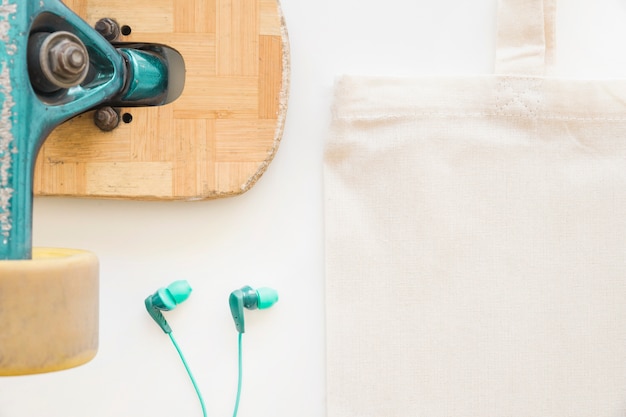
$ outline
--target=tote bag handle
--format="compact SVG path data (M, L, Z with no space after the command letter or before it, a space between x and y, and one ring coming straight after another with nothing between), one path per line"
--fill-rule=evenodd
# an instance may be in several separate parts
M549 73L553 68L555 59L555 40L556 0L499 0L498 4L496 56L495 63L495 73L499 75L506 75L542 76Z

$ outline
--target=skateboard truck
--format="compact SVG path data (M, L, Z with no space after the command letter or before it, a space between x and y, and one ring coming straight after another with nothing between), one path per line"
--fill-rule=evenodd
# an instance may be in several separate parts
M2 109L0 126L0 259L29 259L31 255L32 203L32 177L38 150L49 133L58 125L72 117L100 106L115 106L119 107L164 105L174 100L182 93L184 82L184 61L179 53L165 45L134 43L111 43L58 0L4 0L0 7L0 19L4 24L0 39L0 55L3 63L0 75L0 102Z
M0 5L0 308L0 375L10 375L43 372L76 366L92 359L97 348L97 257L81 251L54 249L32 251L32 232L33 175L37 154L45 139L56 126L77 115L102 106L152 106L166 104L176 99L182 92L184 84L184 62L179 53L165 45L111 43L58 0L1 0Z

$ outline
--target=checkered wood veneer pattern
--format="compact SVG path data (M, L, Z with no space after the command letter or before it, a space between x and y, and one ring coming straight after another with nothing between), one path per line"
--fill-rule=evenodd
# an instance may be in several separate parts
M93 26L99 18L108 17L130 27L131 33L120 41L162 43L177 49L184 57L186 65L186 84L182 96L171 104L159 107L121 109L132 116L131 123L122 123L112 132L102 132L93 124L93 112L85 113L59 126L47 139L38 156L35 175L35 194L43 195L128 199L185 200L207 199L241 194L251 187L267 168L279 146L286 111L288 84L288 42L279 4L274 0L66 0L65 4Z

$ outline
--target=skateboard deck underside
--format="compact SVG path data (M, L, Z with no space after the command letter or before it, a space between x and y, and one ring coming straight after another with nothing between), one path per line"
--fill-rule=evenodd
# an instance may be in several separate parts
M108 17L131 29L130 35L120 37L119 41L163 43L176 49L185 57L186 79L184 93L175 102L161 107L120 109L130 123L122 122L113 132L102 132L93 124L93 110L68 121L53 131L39 153L36 165L34 190L36 195L129 199L186 200L208 199L241 194L250 188L264 172L279 147L286 112L288 89L288 42L279 4L274 0L66 0L65 4L93 26L101 18Z

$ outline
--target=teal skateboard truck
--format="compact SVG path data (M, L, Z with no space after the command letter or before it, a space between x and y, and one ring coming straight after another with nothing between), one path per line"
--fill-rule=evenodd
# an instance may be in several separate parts
M45 139L56 126L75 116L92 109L102 107L153 106L167 104L181 95L184 84L184 60L176 50L160 44L116 43L106 39L111 37L113 21L104 17L95 30L58 0L3 0L0 4L0 238L0 260L23 260L32 258L32 195L34 167L38 152Z
M38 152L46 138L55 127L73 117L92 109L97 109L94 129L108 130L106 115L116 107L163 105L176 99L183 92L185 65L179 53L165 45L136 43L116 43L113 35L115 22L104 16L93 29L58 0L0 0L0 376L22 375L67 369L86 363L96 355L98 344L98 292L99 274L97 257L90 252L70 249L32 248L33 174Z

